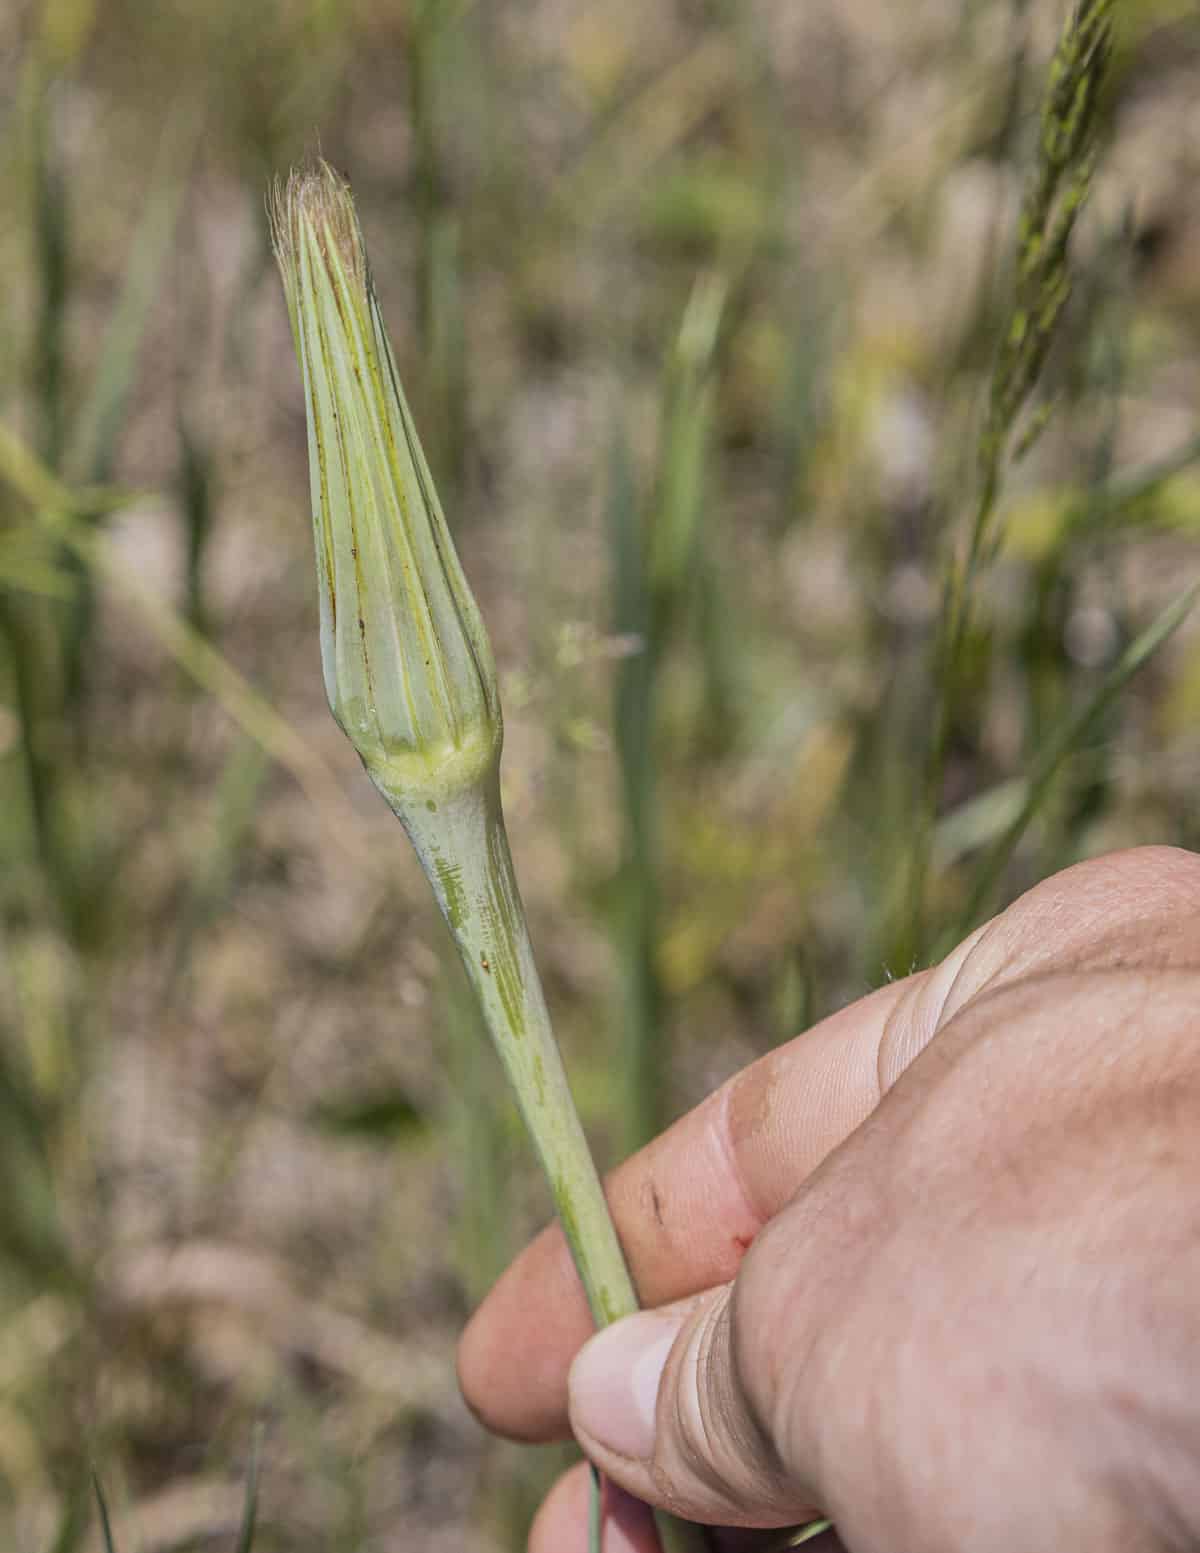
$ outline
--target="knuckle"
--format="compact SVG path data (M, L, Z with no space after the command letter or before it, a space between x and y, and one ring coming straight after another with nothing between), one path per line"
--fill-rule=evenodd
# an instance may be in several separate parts
M780 1429L780 1399L789 1386L789 1376L806 1373L811 1349L811 1330L805 1312L810 1308L806 1292L797 1286L802 1258L796 1258L796 1211L793 1206L780 1221L781 1231L760 1237L733 1286L727 1314L729 1387L736 1406L743 1445L753 1452L764 1478L777 1483L789 1475L780 1444L786 1436Z
M736 1519L742 1511L770 1502L777 1490L776 1456L747 1406L732 1354L732 1303L727 1289L704 1308L687 1332L669 1367L665 1417L661 1415L653 1477L666 1499L686 1507L686 1512Z
M768 1239L763 1238L754 1249L759 1254L748 1257L741 1274L732 1287L728 1313L730 1363L733 1377L745 1410L763 1439L769 1437L778 1358L779 1314L774 1308L774 1283Z
M728 1302L722 1298L711 1303L690 1329L677 1366L677 1382L672 1395L673 1428L671 1432L684 1465L695 1475L711 1482L721 1449L722 1422L718 1397L724 1389L717 1377L720 1362L713 1357L720 1343L720 1328L727 1318Z

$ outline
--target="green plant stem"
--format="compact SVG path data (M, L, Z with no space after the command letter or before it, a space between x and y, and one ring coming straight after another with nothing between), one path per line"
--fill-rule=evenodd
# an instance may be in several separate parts
M378 783L410 836L459 951L553 1195L556 1208L598 1328L638 1310L638 1302L570 1090L548 1014L517 885L501 808L497 767L482 782L438 800L414 801L389 794L385 782ZM658 1514L657 1525L665 1553L701 1553L708 1541L702 1528Z
M568 1086L534 960L501 811L495 771L482 784L442 799L435 809L406 804L400 816L417 851L458 948L548 1181L596 1323L600 1326L638 1309L636 1296Z
M950 742L963 702L962 653L973 629L979 582L1000 541L995 518L1008 465L1021 457L1044 428L1053 406L1048 400L1016 440L1018 423L1039 382L1072 285L1069 248L1072 231L1089 194L1096 163L1095 113L1110 51L1112 0L1078 0L1062 31L1051 66L1042 111L1038 155L1023 199L1018 225L1011 297L991 375L989 397L977 448L979 492L962 558L949 560L934 658L937 702L910 862L907 907L910 919L901 942L913 968L924 960L927 949L926 896Z

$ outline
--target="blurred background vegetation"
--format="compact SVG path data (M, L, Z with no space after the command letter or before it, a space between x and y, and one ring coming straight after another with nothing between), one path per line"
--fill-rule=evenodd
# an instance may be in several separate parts
M888 976L904 973L1040 875L1085 855L1146 840L1200 845L1200 630L1163 612L1200 571L1200 25L1192 0L1125 0L1098 118L1100 172L1073 243L1074 286L1030 410L1054 412L1029 455L1006 466L969 610L945 660L946 568L978 505L977 446L1012 288L1018 204L1035 158L1039 102L1064 7L1032 0L608 0L263 0L8 0L0 20L0 1238L0 1542L23 1553L99 1548L88 1472L101 1474L121 1550L233 1548L251 1459L260 1453L258 1549L515 1550L555 1454L489 1444L455 1395L452 1345L468 1309L547 1208L414 861L324 708L318 660L302 397L263 217L267 180L317 149L352 179L409 396L497 652L508 724L505 804L548 992L597 1151L610 1162L742 1063Z

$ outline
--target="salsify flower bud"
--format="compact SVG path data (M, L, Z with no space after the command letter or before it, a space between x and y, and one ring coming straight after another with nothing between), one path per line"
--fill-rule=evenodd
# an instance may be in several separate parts
M350 189L321 162L274 190L270 202L272 236L283 279L305 390L325 684L332 711L411 838L460 953L546 1175L595 1318L606 1323L636 1309L636 1297L569 1089L543 997L505 832L498 781L502 723L494 666L484 627L455 552L398 378L373 288ZM695 1553L706 1544L701 1529L660 1517L660 1538L667 1553Z
M274 188L269 204L272 240L281 271L305 390L324 680L331 709L377 785L403 820L415 804L428 805L477 784L497 764L503 730L494 665L485 629L456 553L402 389L378 304L350 187L321 161Z

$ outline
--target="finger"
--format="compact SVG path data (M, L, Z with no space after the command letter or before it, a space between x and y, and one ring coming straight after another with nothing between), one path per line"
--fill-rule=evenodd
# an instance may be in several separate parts
M644 1303L657 1304L729 1279L760 1225L856 1126L935 1034L940 1020L959 1010L983 988L1038 966L1040 956L1058 957L1103 921L1128 919L1131 889L1160 929L1153 936L1163 963L1196 963L1200 861L1190 854L1164 849L1142 849L1083 864L1038 887L931 970L854 1004L745 1071L610 1176L607 1183L610 1204ZM465 1332L458 1359L465 1398L490 1428L519 1438L548 1439L565 1430L565 1374L571 1358L592 1327L562 1235L553 1227L538 1238L504 1275Z
M1200 961L1200 859L1195 854L1164 846L1145 846L1083 861L1035 885L989 925L971 976L952 1001L947 1016L986 987L991 989L1047 971L1102 969L1116 965L1159 970L1196 966Z
M590 1507L591 1468L583 1461L563 1474L552 1488L535 1519L528 1542L528 1553L588 1553L588 1519ZM601 1553L660 1553L660 1544L654 1529L653 1511L606 1477L603 1481ZM709 1540L715 1553L783 1553L780 1532L747 1531L735 1528L709 1528ZM846 1553L832 1531L804 1543L804 1553Z
M609 1176L605 1190L643 1304L657 1304L729 1280L758 1229L789 1198L802 1180L870 1111L878 1097L877 1052L888 1017L912 982L893 984L841 1012L746 1069ZM565 1379L571 1356L592 1331L592 1322L561 1230L553 1225L539 1236L499 1281L464 1332L459 1351L459 1375L465 1397L490 1428L522 1438L543 1440L565 1432Z
M744 1070L607 1178L609 1204L643 1305L657 1305L728 1281L760 1227L786 1203L813 1169L869 1115L879 1099L879 1053L890 1018L901 1007L923 1010L936 971L891 984L834 1015ZM541 1234L504 1274L469 1323L459 1346L459 1378L466 1400L490 1429L518 1438L540 1441L566 1433L566 1377L571 1358L594 1329L562 1232L554 1225ZM926 1039L937 1021L922 1012L918 1022ZM920 1042L901 1041L909 1061Z
M1041 1494L1026 1491L1043 1473L1062 1514L1075 1515L1080 1493L1124 1532L1124 1506L1097 1492L1093 1435L1082 1432L1084 1472L1061 1439L1064 1411L1090 1419L1105 1414L1092 1392L1095 1342L1068 1340L1079 1307L1096 1322L1095 1285L1121 1286L1104 1244L1129 1211L1144 1212L1144 1184L1164 1158L1182 1158L1148 1120L1166 1094L1186 1094L1194 1074L1195 973L1119 971L1054 976L1000 991L957 1018L875 1117L831 1157L757 1239L732 1286L620 1321L587 1342L569 1371L570 1423L585 1453L631 1494L692 1520L760 1526L798 1522L823 1505L861 1546L886 1547L902 1505L914 1519L895 1539L907 1546L954 1546L948 1529L999 1514L1049 1515ZM982 1495L961 1465L986 1450L992 1408L1008 1441ZM1121 1352L1130 1342L1127 1298L1120 1296L1116 1332L1099 1346ZM980 1128L981 1109L1022 1119L1017 1128ZM1106 1174L1104 1148L1113 1148L1121 1170ZM1138 1253L1139 1270L1153 1279L1154 1257Z
M584 1462L570 1469L555 1484L535 1519L528 1542L528 1553L589 1553L589 1521L591 1486L591 1468ZM652 1511L610 1481L604 1479L602 1490L601 1553L660 1553Z
M623 1319L588 1342L572 1365L569 1384L571 1426L582 1447L607 1475L639 1498L692 1521L763 1528L786 1526L816 1517L812 1488L784 1465L777 1443L766 1434L744 1385L738 1358L733 1289L726 1287L690 1301Z

